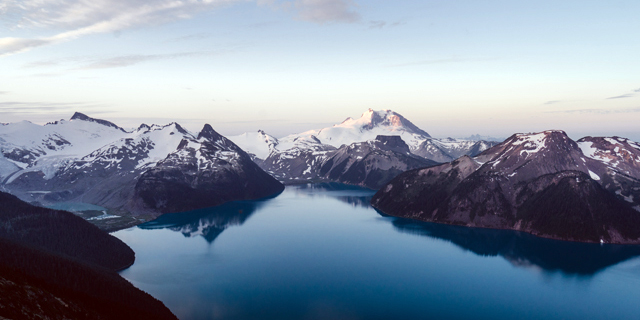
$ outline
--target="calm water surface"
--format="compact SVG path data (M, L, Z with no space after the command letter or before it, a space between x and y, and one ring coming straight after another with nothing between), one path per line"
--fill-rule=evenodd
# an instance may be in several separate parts
M287 186L283 193L272 199L231 203L220 207L168 215L140 226L113 233L136 251L136 263L120 275L162 301L181 319L544 319L640 319L640 247L574 243L542 239L513 231L477 229L425 223L383 216L367 204L373 191L334 184Z

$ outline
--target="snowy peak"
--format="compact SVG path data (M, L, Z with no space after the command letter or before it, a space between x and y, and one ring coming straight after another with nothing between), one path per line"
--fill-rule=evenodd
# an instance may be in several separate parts
M123 132L127 132L124 129L111 122L105 120L92 118L84 114L76 111L70 119L70 121L77 120L92 122L100 124L109 127L117 129Z
M369 109L358 119L348 118L339 125L334 125L334 127L338 127L351 128L363 130L371 130L377 127L385 127L390 131L406 131L408 132L422 135L426 137L430 137L430 135L416 126L408 120L399 114L391 110L386 109L384 110L376 111Z

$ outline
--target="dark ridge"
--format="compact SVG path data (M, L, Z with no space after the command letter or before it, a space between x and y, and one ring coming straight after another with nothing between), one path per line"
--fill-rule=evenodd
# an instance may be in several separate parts
M177 150L180 150L188 146L188 140L186 139L182 139L177 148Z
M113 271L87 264L0 237L0 298L0 318L17 319L175 319L177 318L159 301L137 288Z
M120 240L108 234L81 218L69 212L49 209L35 206L22 201L16 197L7 193L0 192L0 237L53 252L75 259L89 263L111 270L121 270L133 264L135 257L133 250Z
M123 132L127 132L127 131L113 123L105 120L92 118L84 114L76 111L70 119L71 120L79 120L98 123L99 124L117 129Z
M223 137L213 129L209 124L205 124L203 128L198 135L197 139L205 138L211 141L215 141L219 140Z
M188 134L188 131L184 129L181 125L175 122L173 122L169 125L174 124L179 133L184 134Z

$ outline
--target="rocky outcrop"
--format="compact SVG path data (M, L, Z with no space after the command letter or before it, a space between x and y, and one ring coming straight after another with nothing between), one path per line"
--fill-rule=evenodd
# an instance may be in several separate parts
M319 169L319 175L327 181L339 182L349 184L362 186L373 189L378 189L400 173L416 168L432 166L438 163L413 155L410 151L408 145L398 136L377 136L375 140L348 145L344 145L329 156L323 161Z

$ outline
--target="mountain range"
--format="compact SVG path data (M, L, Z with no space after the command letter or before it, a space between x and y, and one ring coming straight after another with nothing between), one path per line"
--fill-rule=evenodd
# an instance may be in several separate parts
M11 193L28 202L47 206L62 203L86 203L99 206L111 215L132 216L122 227L150 220L164 213L185 211L217 205L229 201L263 198L283 191L282 183L309 182L342 182L376 189L404 171L452 160L462 155L475 155L497 142L434 138L402 116L390 110L374 111L370 109L357 119L350 118L331 127L291 135L278 139L262 131L226 138L206 124L199 133L193 133L174 122L166 125L142 124L135 129L128 130L108 121L76 113L68 120L55 121L42 126L27 121L0 125L0 189Z
M27 201L46 205L63 202L89 203L109 209L109 213L131 215L141 220L148 220L167 212L182 211L211 206L228 201L260 198L275 194L283 190L284 186L259 168L244 151L207 125L196 135L175 123L162 126L141 124L137 129L128 131L108 121L91 118L81 113L75 113L69 121L61 120L41 126L26 122L0 126L0 177L3 189Z
M419 128L401 115L391 110L376 111L369 109L357 119L348 118L341 123L329 127L286 136L278 139L262 131L228 137L251 155L253 159L265 170L282 182L298 182L315 181L348 183L376 189L399 173L406 170L451 161L463 155L476 155L499 142L481 140L437 139L432 137L425 131Z
M640 172L637 168L640 157L640 145L621 137L587 137L574 141L562 131L552 130L530 134L516 134L474 157L464 156L454 161L436 166L408 171L398 176L378 191L372 200L372 205L387 214L433 222L479 227L520 230L544 237L566 240L608 243L640 243L640 185Z

